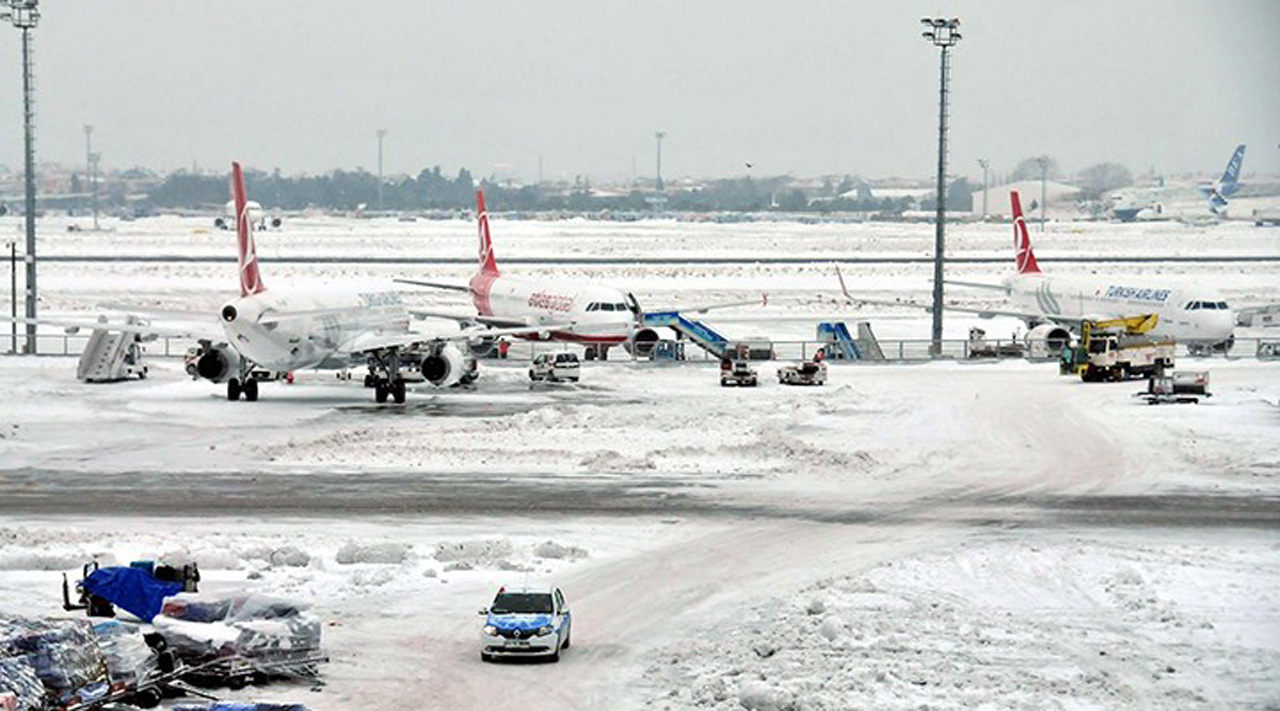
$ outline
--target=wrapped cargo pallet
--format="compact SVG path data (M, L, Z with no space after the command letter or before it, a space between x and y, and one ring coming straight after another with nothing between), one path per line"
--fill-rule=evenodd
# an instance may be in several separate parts
M109 674L113 687L133 684L144 678L157 667L157 654L146 642L142 633L137 627L112 620L93 625L93 629L106 662Z
M23 657L30 663L49 696L63 705L102 697L107 691L107 666L90 624L82 620L48 621L18 618L0 620L0 658Z
M44 707L45 689L32 664L25 655L17 657L0 658L0 696L9 695L14 699L12 705L16 711L35 711Z

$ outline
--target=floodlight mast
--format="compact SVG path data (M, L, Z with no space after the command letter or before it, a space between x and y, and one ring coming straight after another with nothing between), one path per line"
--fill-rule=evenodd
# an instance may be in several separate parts
M31 31L37 26L40 16L37 0L4 0L0 7L0 20L8 20L22 32L23 101L24 113L25 192L24 201L26 236L26 285L25 298L26 334L26 353L32 355L37 353L36 332L37 305L38 299L36 272L36 191L34 148L34 87L33 54Z
M377 174L377 190L376 194L377 208L379 212L383 211L383 146L384 140L388 132L387 129L377 129L376 133L378 141Z
M988 204L987 200L988 190L988 171L990 163L989 159L977 159L983 171L983 191L982 218L985 223L988 216Z
M656 142L656 170L655 191L660 194L664 192L664 186L662 178L662 170L661 166L662 158L662 141L666 136L666 131L655 131L654 135Z
M931 354L935 357L941 356L943 327L942 316L944 294L943 290L945 249L945 208L947 141L947 114L949 82L949 50L962 39L958 29L961 21L957 18L926 18L920 20L925 29L921 36L940 49L940 101L939 116L936 217L931 336Z

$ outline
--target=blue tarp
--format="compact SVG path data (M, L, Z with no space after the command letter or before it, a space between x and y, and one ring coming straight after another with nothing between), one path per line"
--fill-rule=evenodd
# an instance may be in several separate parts
M83 582L84 589L91 594L105 599L148 623L161 611L163 599L183 591L182 583L158 581L144 570L135 568L111 567L97 570L90 574Z

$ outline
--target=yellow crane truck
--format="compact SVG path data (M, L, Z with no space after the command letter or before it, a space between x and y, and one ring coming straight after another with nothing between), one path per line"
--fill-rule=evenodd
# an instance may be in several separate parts
M1075 345L1062 348L1059 371L1066 375L1077 375L1085 382L1117 381L1153 375L1163 375L1164 371L1173 367L1176 343L1171 340L1155 339L1145 335L1158 324L1158 314L1146 314L1132 317L1108 320L1085 320L1081 322L1080 336Z

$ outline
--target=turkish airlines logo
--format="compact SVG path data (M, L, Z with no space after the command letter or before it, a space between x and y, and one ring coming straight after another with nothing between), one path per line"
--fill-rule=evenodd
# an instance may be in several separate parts
M1020 215L1014 219L1015 244L1016 256L1016 265L1019 272L1025 271L1029 260L1031 250L1029 240L1026 234L1026 229L1024 217Z
M1046 283L1040 285L1037 289L1035 297L1038 305L1041 311L1046 314L1059 315L1062 313L1060 305L1056 297L1051 291L1048 284Z
M254 294L263 290L257 263L256 252L251 233L251 224L248 205L246 201L240 208L237 217L237 226L241 241L241 256L240 277L242 294Z
M492 258L492 248L489 233L488 215L486 211L479 214L478 219L479 241L479 250L478 255L480 264L482 268L488 266Z

